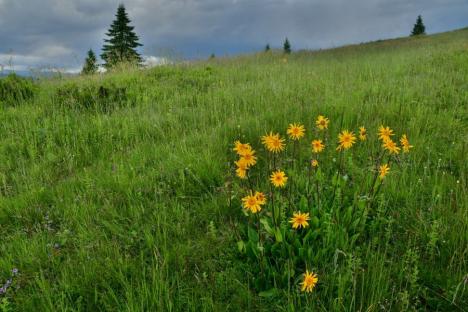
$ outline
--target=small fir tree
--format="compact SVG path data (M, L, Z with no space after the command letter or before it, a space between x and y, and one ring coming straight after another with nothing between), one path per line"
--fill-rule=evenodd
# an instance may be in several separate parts
M140 65L142 61L141 57L136 50L137 47L142 46L138 41L139 39L134 31L134 27L129 25L131 22L126 12L124 5L120 4L117 10L116 18L111 25L106 35L107 35L108 39L104 39L105 43L103 47L101 57L105 62L104 67L109 68L121 63L126 62Z
M284 53L288 54L291 53L291 46L289 41L287 37L284 42L283 49L284 49Z
M419 15L415 24L414 25L411 35L414 36L421 35L425 35L425 26L422 19L421 15Z
M269 52L271 49L269 44L268 43L265 47L265 52Z
M87 57L85 60L85 63L82 70L82 74L88 75L89 74L93 74L97 72L98 68L96 57L96 56L93 50L91 48L88 52Z

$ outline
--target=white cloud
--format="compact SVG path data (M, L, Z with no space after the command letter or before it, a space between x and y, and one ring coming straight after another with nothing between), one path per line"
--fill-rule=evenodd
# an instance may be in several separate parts
M149 68L162 65L170 64L171 62L167 58L155 56L143 56L143 64L145 67L149 67Z

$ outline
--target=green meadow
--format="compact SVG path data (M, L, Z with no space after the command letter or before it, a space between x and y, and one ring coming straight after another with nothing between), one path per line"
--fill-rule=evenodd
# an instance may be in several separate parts
M126 69L102 75L42 79L29 86L15 85L4 90L0 105L0 287L11 278L11 284L0 298L0 311L467 311L468 298L468 29L434 35L381 41L320 51L298 51L286 56L278 51L165 66L142 70ZM263 152L260 137L271 130L285 136L289 123L304 123L307 135L302 154L310 153L310 135L319 114L330 118L329 154L335 151L338 131L366 126L370 142L376 139L379 126L388 125L399 134L406 133L413 147L405 157L405 165L393 164L379 194L377 204L369 206L357 239L347 233L349 227L341 222L339 206L325 231L327 240L319 243L325 249L312 265L320 280L311 294L300 291L302 268L296 270L287 287L261 289L254 283L259 270L237 247L248 218L242 211L241 195L235 188L233 141L250 142L255 149ZM373 171L365 162L369 150L357 147L348 161L350 175ZM343 188L353 188L351 180L344 179ZM33 95L14 92L29 87ZM325 178L324 189L332 182ZM327 169L327 160L319 164ZM329 207L325 204L321 208L325 213Z

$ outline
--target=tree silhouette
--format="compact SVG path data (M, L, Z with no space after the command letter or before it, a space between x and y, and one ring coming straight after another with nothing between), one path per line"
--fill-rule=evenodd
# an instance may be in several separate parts
M284 53L288 54L291 53L291 46L289 41L287 37L284 42L283 47Z
M421 15L418 15L416 22L414 25L411 35L411 36L424 35L425 35L425 26L422 19Z
M92 49L90 49L87 54L87 58L85 59L85 63L82 70L82 74L86 74L85 75L89 74L93 74L97 72L98 67L95 53L94 52Z
M131 21L128 17L124 5L120 4L117 10L116 17L106 35L110 38L104 40L105 42L102 51L101 57L105 62L105 67L109 68L123 62L133 63L139 65L142 61L141 57L136 50L137 47L142 46L138 41L139 39L134 31L134 27L129 25Z
M270 45L268 43L265 47L265 52L268 52L272 49L270 49Z

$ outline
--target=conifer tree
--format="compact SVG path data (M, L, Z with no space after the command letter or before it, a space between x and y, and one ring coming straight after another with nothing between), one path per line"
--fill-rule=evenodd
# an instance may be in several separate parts
M425 35L425 26L422 19L421 15L420 14L417 18L416 24L415 22L411 35L411 36L424 35Z
M85 60L85 63L82 70L82 74L86 74L85 75L89 74L93 74L97 72L98 67L95 53L94 52L91 48L88 52L87 57Z
M289 41L287 37L284 42L283 49L284 49L284 53L288 54L291 53L291 46Z
M268 52L272 49L270 49L270 45L268 43L265 47L265 52Z
M126 12L124 5L120 4L117 10L116 18L111 25L106 35L107 35L108 39L104 39L105 43L102 49L101 57L105 62L104 66L107 68L113 67L117 64L124 62L134 63L138 65L141 64L142 60L140 54L136 51L136 47L143 46L138 42L139 38L134 31L134 27L129 25L131 22Z

